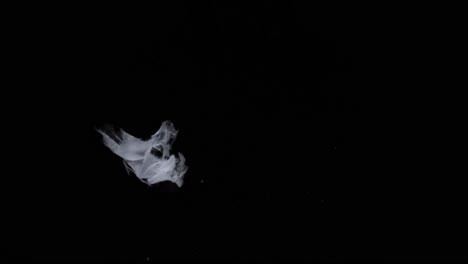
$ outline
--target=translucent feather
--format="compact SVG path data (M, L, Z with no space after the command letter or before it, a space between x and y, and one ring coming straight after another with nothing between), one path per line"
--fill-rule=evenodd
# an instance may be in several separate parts
M158 131L147 140L142 140L131 135L120 129L113 128L108 126L105 128L96 130L103 136L103 142L105 146L109 148L112 152L121 157L124 161L125 168L129 174L133 172L140 180L149 185L152 185L164 181L170 181L176 184L180 187L183 185L183 180L188 168L185 164L185 157L180 153L176 156L171 154L172 143L174 142L178 132L170 121L164 121Z

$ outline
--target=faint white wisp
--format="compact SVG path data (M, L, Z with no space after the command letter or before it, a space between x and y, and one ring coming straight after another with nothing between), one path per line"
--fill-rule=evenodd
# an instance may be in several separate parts
M96 129L103 137L103 143L114 153L122 158L127 172L135 174L142 182L151 185L164 181L170 181L174 183L179 187L183 186L184 176L188 168L185 164L185 158L180 152L177 157L170 153L172 145L177 136L178 132L170 121L164 121L158 131L147 140L143 140L135 137L118 128Z

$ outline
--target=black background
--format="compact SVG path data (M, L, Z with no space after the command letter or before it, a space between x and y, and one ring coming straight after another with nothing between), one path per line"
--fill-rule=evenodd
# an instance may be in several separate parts
M359 6L322 7L297 2L279 4L261 1L255 4L200 3L178 2L134 9L123 7L64 7L58 16L44 16L26 23L27 40L20 42L19 49L28 50L17 61L33 73L18 78L18 97L28 96L28 115L7 120L12 133L26 138L26 149L31 149L28 165L21 159L14 165L21 173L8 185L9 245L10 255L30 259L89 259L182 260L211 259L234 260L254 259L275 260L418 259L461 258L463 251L460 202L464 196L460 185L454 184L456 173L433 155L445 147L440 143L426 144L432 137L419 133L427 129L435 131L429 120L437 117L426 112L395 106L391 87L407 73L404 62L389 61L398 52L396 43L412 43L403 34L396 39L387 26L393 24L383 7L367 13ZM179 131L173 150L185 154L189 168L183 188L178 189L169 182L148 188L134 176L126 174L121 160L104 147L94 128L111 123L138 137L147 137L156 131L164 120L171 120Z

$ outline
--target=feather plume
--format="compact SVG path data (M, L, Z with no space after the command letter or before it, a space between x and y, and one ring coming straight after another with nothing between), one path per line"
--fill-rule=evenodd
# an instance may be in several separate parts
M183 184L183 180L188 168L185 164L185 158L180 152L177 157L171 153L172 145L177 136L178 132L170 121L164 121L158 131L147 140L143 140L135 137L125 132L124 130L107 126L101 129L95 129L102 135L104 145L110 149L114 153L123 159L128 174L132 173L145 183L151 185L164 181L170 181L174 183L180 188Z

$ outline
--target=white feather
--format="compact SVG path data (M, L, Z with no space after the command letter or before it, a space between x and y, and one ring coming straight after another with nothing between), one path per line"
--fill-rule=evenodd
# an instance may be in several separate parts
M124 164L128 174L131 172L141 180L149 185L155 184L164 181L171 181L181 187L183 183L184 176L188 168L185 164L185 158L181 153L177 153L179 157L170 154L172 144L177 136L178 132L170 121L164 121L160 129L147 140L143 140L135 137L127 133L121 129L107 129L111 131L106 133L101 129L96 129L103 137L103 141L104 145L117 155L124 159ZM161 157L158 157L152 153L152 150L156 150L162 153Z

